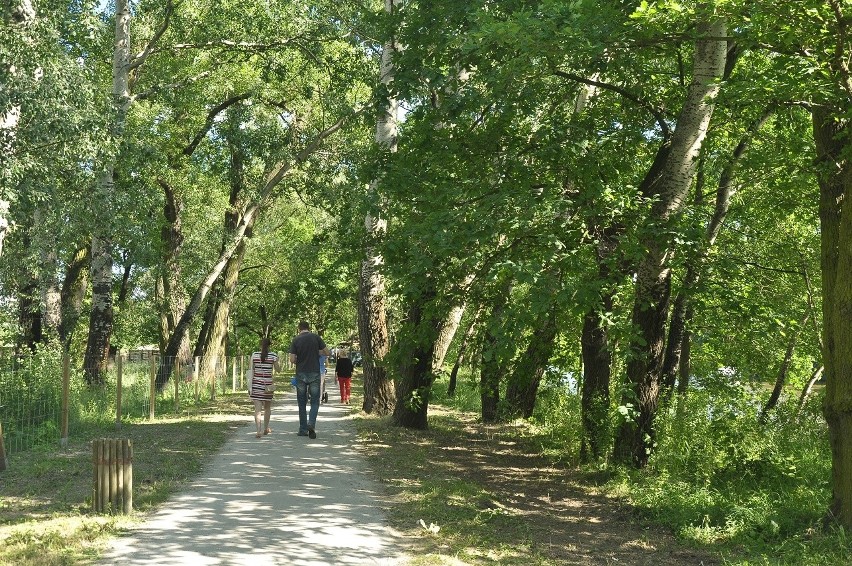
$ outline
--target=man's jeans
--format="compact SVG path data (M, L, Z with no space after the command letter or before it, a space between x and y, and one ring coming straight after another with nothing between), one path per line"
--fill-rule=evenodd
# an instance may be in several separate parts
M314 428L320 403L320 375L317 371L316 373L296 373L297 384L296 385L300 427L299 432L304 434L308 432L308 428ZM310 412L308 416L306 409L308 394L310 392Z

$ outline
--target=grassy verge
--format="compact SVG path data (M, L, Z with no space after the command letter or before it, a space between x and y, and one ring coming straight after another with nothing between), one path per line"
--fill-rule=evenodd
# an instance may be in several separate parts
M635 565L720 564L719 557L700 545L682 545L665 529L650 529L639 521L635 509L615 499L602 496L595 486L598 473L583 473L563 456L552 453L552 434L525 421L484 426L469 406L468 392L460 391L457 398L449 402L440 391L430 409L428 431L412 431L392 426L389 419L361 415L358 419L360 445L371 467L391 498L388 514L391 525L413 544L412 566L442 564L560 565L621 563Z
M683 479L711 467L702 460L685 462L676 482L662 471L633 475L578 468L571 455L576 452L576 440L553 431L574 429L539 421L484 425L478 421L476 388L462 388L451 401L438 386L430 410L430 428L422 432L391 426L389 419L358 415L359 447L388 496L387 513L391 526L403 535L411 550L411 566L476 564L535 565L593 564L670 565L830 565L852 563L852 539L841 530L822 530L812 519L823 506L821 491L800 478L819 474L817 465L796 471L770 451L749 460L739 457L727 483L707 477L704 490ZM40 449L15 454L7 471L0 474L0 565L63 565L92 563L111 537L127 530L199 473L236 428L250 423L251 407L244 393L234 393L166 420L129 422L117 433L112 425L95 426L72 440L68 449ZM130 438L134 445L134 513L129 516L98 516L90 512L92 471L90 440L110 436ZM670 452L682 459L690 455L681 448ZM552 414L571 415L564 407ZM790 490L796 480L802 494ZM694 457L706 458L707 447Z
M14 454L6 471L0 474L0 564L51 566L90 563L111 537L127 529L141 519L144 513L161 503L188 481L197 476L211 456L218 450L234 429L247 423L251 410L244 393L219 395L215 402L193 408L173 418L123 423L122 430L116 431L114 425L88 427L79 435L70 439L68 448L44 447ZM134 513L130 515L96 515L91 512L92 470L91 440L105 437L130 438L133 444Z

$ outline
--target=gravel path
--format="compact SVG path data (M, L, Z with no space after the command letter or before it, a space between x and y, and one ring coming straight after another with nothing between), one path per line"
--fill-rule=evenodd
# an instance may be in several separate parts
M272 434L256 440L253 418L247 416L246 427L239 428L204 472L186 491L175 496L128 536L117 538L99 563L106 565L290 565L294 566L351 565L372 565L391 566L404 563L401 538L387 527L383 514L380 488L371 478L361 457L352 447L356 437L354 424L349 416L350 408L334 403L321 405L317 425L317 439L297 436L298 418L294 389L276 394L271 423ZM329 395L333 401L338 390L330 386Z

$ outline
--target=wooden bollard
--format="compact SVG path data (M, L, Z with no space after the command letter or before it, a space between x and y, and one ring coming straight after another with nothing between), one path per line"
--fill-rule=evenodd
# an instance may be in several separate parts
M130 513L132 509L132 445L130 439L97 439L92 442L93 450L94 480L93 485L93 511L97 513L106 513L115 512Z
M2 426L2 422L0 422L0 471L5 471L7 467L6 456L3 438Z

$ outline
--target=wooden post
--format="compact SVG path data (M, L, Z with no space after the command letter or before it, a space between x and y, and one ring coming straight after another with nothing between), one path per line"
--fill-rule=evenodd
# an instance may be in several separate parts
M63 354L62 387L61 416L61 431L60 446L63 448L67 447L68 443L69 406L70 384L70 357L67 351Z
M153 355L150 357L149 386L149 393L150 397L149 408L149 420L154 420L155 416L156 379L156 363Z
M116 410L115 427L118 431L121 427L122 410L121 405L122 401L123 371L123 354L119 353L117 355L117 366L116 389Z
M116 496L116 510L120 512L123 510L123 488L125 480L124 473L124 444L129 440L125 439L115 439L114 451L116 480L117 480L115 488Z
M132 495L133 487L132 458L132 442L129 438L122 442L123 459L122 457L123 481L122 487L123 489L122 499L123 503L123 513L131 513L133 506L133 499Z
M179 413L180 409L179 394L180 396L181 369L181 365L178 359L174 365L174 386L175 408L175 412Z
M211 400L216 400L217 388L217 383L218 373L220 366L220 360L218 354L214 359L213 370L211 377Z
M200 397L199 382L199 371L200 359L197 355L193 361L193 380L195 384L195 391L196 403L198 402Z
M107 439L103 439L102 446L101 473L101 480L100 484L101 494L100 498L102 502L102 511L106 511L109 506L109 476L108 472L111 454L110 453L110 446Z
M100 491L99 488L99 471L100 453L99 455L100 444L96 438L92 443L92 453L93 471L94 469L93 477L92 500L92 511L96 513L101 509L99 498Z
M237 357L235 356L232 360L232 392L237 392Z
M94 513L124 512L129 514L132 510L132 445L130 439L97 439L92 442L94 476L92 500Z
M116 464L119 459L118 455L119 441L116 439L108 439L107 444L109 455L108 464L109 501L114 505L117 500L118 474L117 470L118 466Z
M0 422L0 471L5 471L7 468L7 462L3 438L2 426L2 422Z

